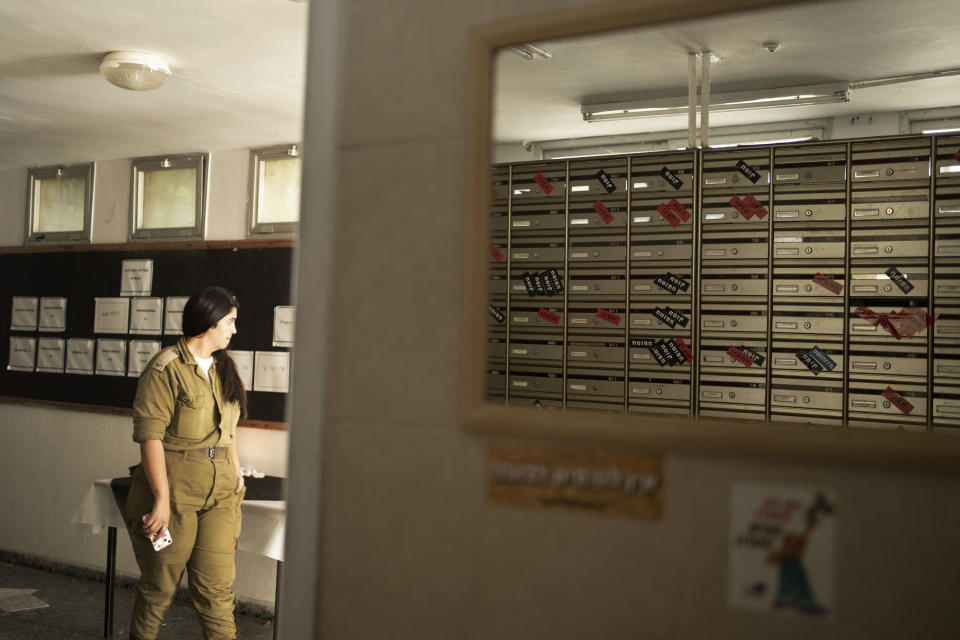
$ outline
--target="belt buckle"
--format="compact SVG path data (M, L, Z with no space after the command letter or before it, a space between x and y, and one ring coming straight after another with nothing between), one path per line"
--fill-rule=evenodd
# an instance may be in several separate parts
M214 446L209 446L208 449L208 457L211 461L215 459L216 451L216 447Z

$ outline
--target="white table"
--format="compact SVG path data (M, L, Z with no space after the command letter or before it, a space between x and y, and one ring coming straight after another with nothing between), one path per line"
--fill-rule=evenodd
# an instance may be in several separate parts
M125 521L117 506L111 486L111 478L95 480L75 512L72 523L90 527L93 534L99 534L105 527L108 531L107 550L107 591L105 601L104 638L112 637L114 595L116 561L116 541L118 529L126 529ZM279 589L283 561L286 509L286 501L244 500L242 504L243 523L238 543L239 550L269 557L277 561L277 573L275 595L274 638L277 632L277 616L279 605Z

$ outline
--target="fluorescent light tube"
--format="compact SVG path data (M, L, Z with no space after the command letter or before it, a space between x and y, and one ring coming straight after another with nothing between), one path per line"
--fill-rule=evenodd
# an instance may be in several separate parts
M798 86L721 94L712 94L710 98L710 111L730 111L837 103L849 101L849 85L845 83L831 83L832 84ZM688 112L687 96L613 103L588 104L582 105L581 109L584 121L593 122L643 117L657 117L684 114Z

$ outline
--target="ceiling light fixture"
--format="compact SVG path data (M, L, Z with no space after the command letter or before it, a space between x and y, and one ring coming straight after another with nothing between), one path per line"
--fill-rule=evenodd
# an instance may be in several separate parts
M710 111L735 111L796 106L805 106L845 102L849 102L849 85L845 83L830 83L832 84L811 85L719 94L711 94L710 99ZM586 104L581 107L583 119L588 122L594 122L645 117L660 117L686 114L688 110L688 99L686 95L676 97L614 103Z
M104 56L99 68L101 75L114 85L128 90L141 91L156 89L164 84L171 77L171 72L165 60L158 56L136 52L112 52Z
M509 49L518 55L530 61L534 60L535 54L546 60L550 60L553 55L542 48L531 44L519 44L521 45L510 46Z

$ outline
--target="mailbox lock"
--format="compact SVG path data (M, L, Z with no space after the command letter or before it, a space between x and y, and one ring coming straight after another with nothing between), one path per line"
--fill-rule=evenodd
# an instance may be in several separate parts
M804 290L809 293L812 289L812 285L811 285L808 284L804 286Z
M600 254L599 250L595 250L593 255L595 256L593 257L599 257L600 255Z
M535 348L532 352L534 356L539 354L539 350Z
M658 219L659 221L663 221L664 219L662 215L658 215Z
M732 284L730 285L731 291L736 291L738 288L739 287L735 284Z
M595 291L599 291L600 289L600 285L598 284L594 284L594 289Z
M882 365L885 370L889 370L891 368L891 364L888 362L884 362L883 365Z
M658 256L662 256L663 254L663 250L661 249L656 251Z
M735 255L738 254L738 249L736 248L732 248L731 250L731 254Z
M599 358L599 352L595 351L593 353L593 357L595 358Z
M891 246L886 246L885 248L885 252L890 253L893 251L893 247Z
M662 394L663 392L662 387L657 387L655 391L656 394Z
M542 255L540 253L536 252L535 251L533 255L535 259L536 258L538 258Z
M809 396L803 396L802 398L802 402L805 403L809 403L810 401L810 400Z
M893 168L888 168L885 173L886 173L887 176L891 176L894 175L895 172Z
M894 212L894 208L890 207L889 206L886 210L886 214L888 215L892 215Z
M731 399L735 398L735 392L729 392L728 395Z
M805 253L810 254L811 254L813 250L812 247L806 247L805 249Z
M804 322L804 325L803 325L805 329L810 329L811 327L811 323L809 322Z
M804 177L808 179L812 178L813 176L813 172L808 170L804 173Z
M600 390L599 389L598 385L592 385L592 390L596 392L596 391Z
M664 182L662 181L658 181L658 186L664 186Z
M892 286L888 284L884 286L884 291L889 292L892 290Z
M735 175L731 177L731 182L734 183L738 183L739 181L739 177Z
M739 214L737 214L739 213L735 211L731 213L733 218L737 218Z
M812 216L813 213L812 210L808 209L804 212L806 216Z
M598 216L596 216L593 218L593 222L595 223L599 223L600 219Z
M888 409L891 407L890 403L891 402L885 401L883 403L883 408Z
M737 325L737 321L733 320L730 321L730 326L732 327L736 327Z

